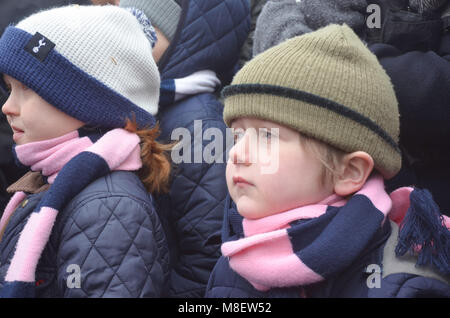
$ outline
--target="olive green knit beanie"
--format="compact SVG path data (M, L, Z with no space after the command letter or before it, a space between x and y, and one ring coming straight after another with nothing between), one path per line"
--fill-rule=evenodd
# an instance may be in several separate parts
M391 178L401 169L401 153L398 146L399 132L399 114L397 100L390 79L376 58L350 28L345 25L331 25L319 30L290 39L258 55L244 66L235 76L231 84L223 90L224 102L224 120L229 127L233 120L240 117L252 117L272 121L292 128L304 134L333 146L346 152L363 151L371 155L375 163L375 167L386 178Z

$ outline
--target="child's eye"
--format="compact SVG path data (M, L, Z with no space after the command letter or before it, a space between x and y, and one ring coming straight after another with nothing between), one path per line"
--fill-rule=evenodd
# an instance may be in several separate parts
M8 84L6 84L6 91L8 95L11 94L11 86Z
M3 85L1 86L5 88L7 93L10 93L11 91L11 85L7 82L4 80L3 81L0 77L0 81L1 81Z
M240 130L236 130L234 131L233 132L234 140L234 144L235 144L241 140L244 135L244 132Z
M270 130L266 128L262 128L261 130L260 128L260 134L263 138L270 139L271 139L273 135L272 134L271 130Z

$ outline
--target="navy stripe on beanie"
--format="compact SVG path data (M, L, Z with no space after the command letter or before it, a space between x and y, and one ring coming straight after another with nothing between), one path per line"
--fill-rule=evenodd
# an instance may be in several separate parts
M382 128L369 118L345 106L331 100L306 92L286 87L264 84L238 84L225 87L222 92L222 96L225 98L236 95L243 94L262 94L273 95L297 100L312 104L317 106L322 107L348 118L364 126L374 132L394 148L396 152L401 153L401 151L399 147L389 134L385 132Z

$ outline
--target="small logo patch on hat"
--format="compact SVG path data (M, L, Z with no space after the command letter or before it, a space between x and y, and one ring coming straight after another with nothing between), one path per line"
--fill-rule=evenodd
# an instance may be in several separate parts
M56 45L47 38L38 32L36 32L36 33L30 40L24 49L26 51L35 57L42 62L43 62L50 52L55 46Z

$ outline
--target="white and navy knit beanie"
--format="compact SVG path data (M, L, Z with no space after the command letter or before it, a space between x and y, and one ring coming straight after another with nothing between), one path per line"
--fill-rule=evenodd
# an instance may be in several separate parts
M26 85L48 102L65 113L91 126L106 128L120 128L125 126L126 120L135 118L139 128L153 127L158 107L160 80L158 69L152 56L152 48L156 39L150 23L143 13L135 10L127 10L114 6L84 6L72 5L39 12L7 28L0 40L0 74L7 74Z

